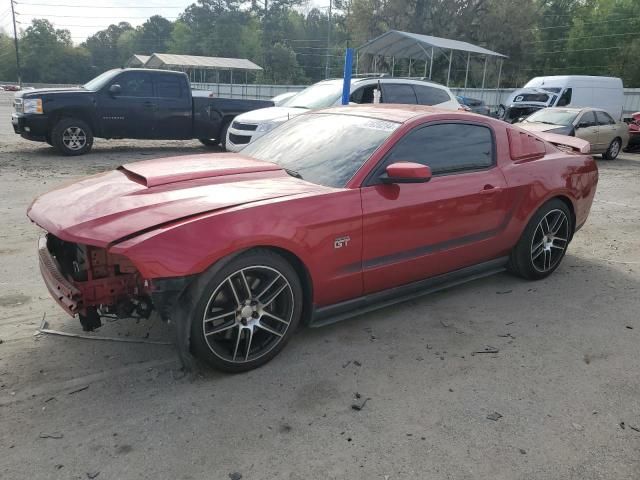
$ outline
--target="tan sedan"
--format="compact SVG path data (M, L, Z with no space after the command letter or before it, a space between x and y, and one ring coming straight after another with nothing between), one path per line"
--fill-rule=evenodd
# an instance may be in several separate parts
M533 132L547 132L574 136L591 142L591 154L602 154L603 159L615 159L623 148L627 145L629 137L628 127L625 123L615 120L604 110L592 108L544 108L532 114L516 125L526 130Z

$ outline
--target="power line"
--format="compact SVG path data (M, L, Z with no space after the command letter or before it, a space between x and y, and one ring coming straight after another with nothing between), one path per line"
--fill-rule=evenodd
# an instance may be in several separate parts
M595 48L583 49L565 50L561 50L542 52L534 52L534 54L546 54L563 53L567 53L582 52L591 51L610 50L623 48L625 48L621 46L618 46L614 47L609 47Z
M123 20L130 19L149 19L149 16L128 16L114 15L112 16L108 16L98 17L92 16L92 18L97 19L111 19L115 18ZM87 15L65 15L47 14L46 18L52 17L57 18L87 18ZM44 17L40 14L24 14L16 12L16 16L17 15L25 17L38 18ZM180 18L177 16L164 16L162 17L168 20L176 20Z
M565 37L557 39L538 40L536 41L526 42L523 44L532 44L548 42L554 42L566 40L591 39L610 37L619 36L624 36L631 35L640 36L640 32L630 32L626 33L611 34L575 37Z
M640 20L640 17L629 17L625 18L619 19L604 20L593 22L584 22L576 25L589 25L606 23L617 22L631 21L636 20ZM559 28L573 28L576 24L570 25L565 25L545 27L535 27L527 30L527 31L542 30L554 29Z
M17 5L24 6L40 6L63 7L89 9L128 9L132 6L112 6L90 5L92 6L84 5L62 4L38 3L25 3L13 2ZM179 9L183 10L189 7L181 6L158 5L152 6L148 6L136 6L135 9Z

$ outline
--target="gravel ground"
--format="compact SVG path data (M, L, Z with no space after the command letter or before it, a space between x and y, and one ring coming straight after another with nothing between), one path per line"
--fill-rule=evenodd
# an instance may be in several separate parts
M1 96L0 107L0 331L0 478L13 479L130 479L315 479L577 479L640 479L640 155L626 154L612 162L600 161L600 187L587 225L578 233L561 267L548 280L532 283L502 274L320 329L302 329L278 357L261 369L234 377L213 372L183 375L173 346L107 342L33 334L45 314L52 328L80 333L78 322L65 316L48 295L38 273L35 248L40 231L25 218L26 207L36 195L61 184L135 160L205 151L197 142L96 141L93 154L77 158L58 157L48 146L22 140L11 132L9 101ZM98 334L171 341L167 328L154 318L140 322L120 320L106 324ZM351 408L356 391L368 402L360 412ZM499 349L497 354L472 354L489 346Z

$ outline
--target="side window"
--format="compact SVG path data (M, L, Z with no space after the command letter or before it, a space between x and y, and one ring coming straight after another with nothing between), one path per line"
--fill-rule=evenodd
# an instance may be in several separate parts
M350 101L355 103L362 104L368 104L373 103L373 99L374 97L373 93L377 86L378 85L371 85L363 87L358 89L351 94Z
M566 88L564 92L562 94L556 106L561 107L569 105L571 101L572 95L572 88Z
M595 112L596 116L598 125L613 125L616 123L614 120L608 113L600 111Z
M151 78L151 75L143 72L128 72L117 77L113 83L121 85L122 91L121 96L138 97L153 97L153 90Z
M385 159L384 166L401 161L414 162L427 165L431 168L433 174L440 174L482 169L492 166L494 161L494 145L492 133L489 127L467 124L451 123L432 125L416 129L409 133L394 146Z
M412 86L408 84L385 84L382 87L383 91L382 99L383 103L412 104L416 104L416 97Z
M589 111L585 113L584 113L580 119L578 125L579 128L587 128L596 126L596 121L595 116L593 111Z
M438 88L420 85L413 85L416 95L418 104L425 105L429 106L436 105L450 101L451 99L447 92L443 90Z
M156 93L157 97L166 98L178 98L182 97L182 87L183 83L181 78L176 75L155 75Z

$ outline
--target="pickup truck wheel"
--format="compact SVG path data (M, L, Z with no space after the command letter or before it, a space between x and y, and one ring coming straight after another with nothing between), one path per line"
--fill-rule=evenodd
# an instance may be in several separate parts
M268 249L255 249L232 258L220 268L215 267L200 277L190 288L188 295L189 300L181 308L181 316L188 316L191 321L190 346L192 353L199 359L217 369L232 373L247 371L265 364L279 353L290 339L300 322L303 298L301 283L293 267L280 255Z
M93 134L89 125L80 119L70 118L63 118L55 125L51 132L51 140L53 145L58 151L64 155L71 156L81 155L87 153L91 150L93 143Z

